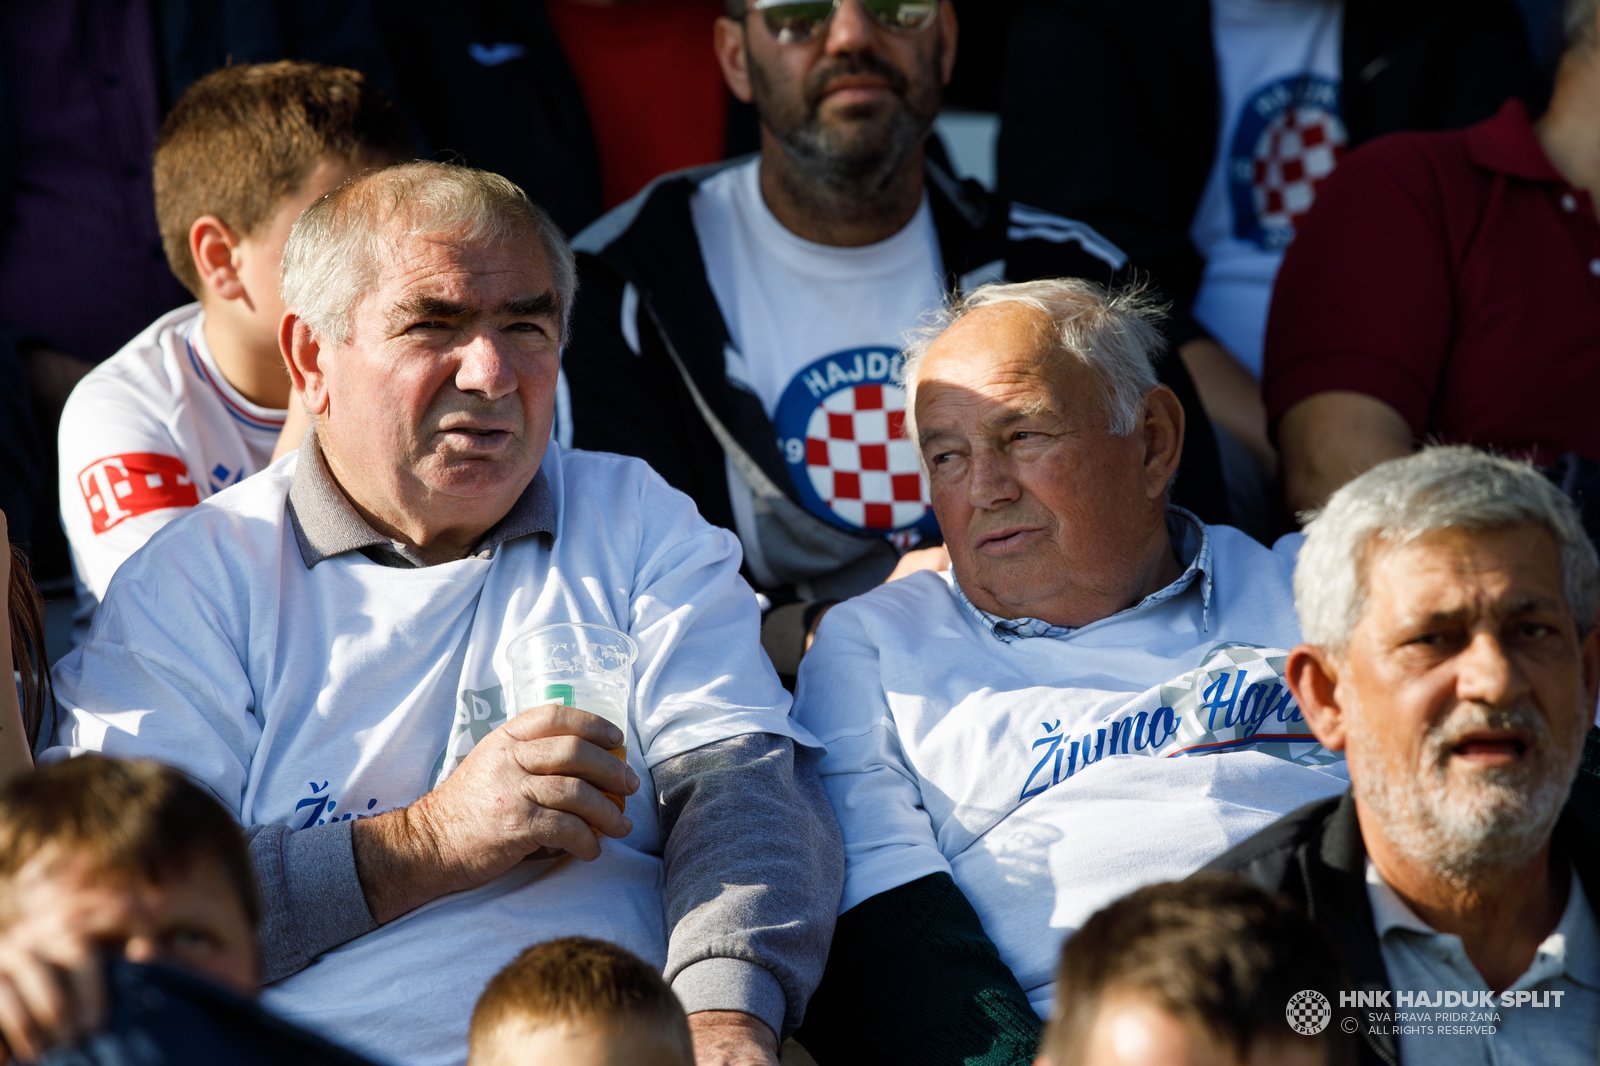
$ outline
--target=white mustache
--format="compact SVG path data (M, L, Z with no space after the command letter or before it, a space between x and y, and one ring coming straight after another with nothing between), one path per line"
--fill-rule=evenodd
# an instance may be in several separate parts
M1469 734L1487 731L1516 732L1526 737L1530 753L1542 758L1550 755L1553 736L1550 726L1544 715L1527 703L1520 703L1508 708L1491 708L1475 703L1467 703L1459 706L1443 721L1429 729L1427 748L1441 766L1448 761L1451 751Z

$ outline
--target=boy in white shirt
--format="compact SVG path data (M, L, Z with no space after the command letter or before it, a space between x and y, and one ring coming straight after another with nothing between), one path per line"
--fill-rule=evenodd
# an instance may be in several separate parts
M73 391L59 424L60 496L78 595L73 637L81 638L113 574L155 531L189 507L266 466L276 454L296 448L307 424L297 408L290 417L290 384L277 339L284 306L279 293L280 263L290 228L305 207L358 171L410 155L409 129L394 105L359 72L311 63L286 61L221 69L195 83L176 104L159 132L153 168L157 214L169 265L198 301L164 315L86 377Z

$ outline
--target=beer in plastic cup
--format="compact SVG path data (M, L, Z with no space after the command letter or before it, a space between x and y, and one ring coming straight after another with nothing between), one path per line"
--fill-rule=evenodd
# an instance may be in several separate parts
M547 704L560 704L580 709L603 718L623 732L623 741L609 753L627 761L628 708L632 692L632 665L638 654L638 646L630 636L609 626L592 623L563 623L537 628L514 639L506 650L512 667L515 713ZM605 792L621 811L625 808L625 798Z

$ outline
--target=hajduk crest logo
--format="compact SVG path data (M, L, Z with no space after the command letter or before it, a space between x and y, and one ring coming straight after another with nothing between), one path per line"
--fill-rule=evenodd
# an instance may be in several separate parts
M1330 175L1345 151L1349 136L1339 115L1338 82L1322 76L1301 75L1268 84L1252 96L1241 109L1229 157L1229 190L1233 211L1235 236L1270 251L1281 251L1293 240L1297 220L1310 209L1319 186Z
M845 530L902 535L908 547L921 536L937 530L915 445L904 437L905 391L896 381L902 355L894 348L872 347L844 350L821 358L802 369L790 382L778 404L775 417L780 445L802 503L815 515Z
M1331 1003L1323 994L1315 990L1302 990L1291 997L1286 1006L1285 1016L1290 1028L1300 1035L1314 1036L1326 1029L1332 1017Z

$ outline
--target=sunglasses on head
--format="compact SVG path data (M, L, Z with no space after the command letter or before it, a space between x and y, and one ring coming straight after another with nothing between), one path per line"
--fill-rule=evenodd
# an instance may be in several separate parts
M753 0L748 9L761 14L770 33L782 44L803 43L811 40L824 30L843 0ZM877 25L892 32L906 34L918 32L932 23L937 12L939 0L861 0L863 8Z

